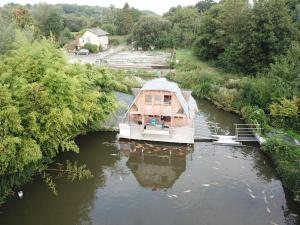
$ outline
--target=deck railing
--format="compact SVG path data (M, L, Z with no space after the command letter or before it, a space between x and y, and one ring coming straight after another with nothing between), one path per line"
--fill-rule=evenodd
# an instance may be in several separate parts
M235 135L238 141L248 141L250 142L259 140L257 138L257 135L260 135L262 130L260 124L234 124L235 126Z

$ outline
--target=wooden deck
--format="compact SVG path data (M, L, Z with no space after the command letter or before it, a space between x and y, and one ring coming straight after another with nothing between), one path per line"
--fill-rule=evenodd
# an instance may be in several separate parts
M119 138L123 139L136 140L146 141L163 142L171 143L188 144L194 144L194 128L190 127L180 127L174 128L170 131L170 135L149 134L144 134L144 129L142 125L131 124L130 127L130 137L123 135L119 134Z

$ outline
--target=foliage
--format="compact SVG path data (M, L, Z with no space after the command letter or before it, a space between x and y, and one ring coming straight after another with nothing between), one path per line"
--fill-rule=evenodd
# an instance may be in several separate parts
M87 49L92 53L94 53L98 52L98 46L94 44L88 43L87 42L84 46L85 49Z
M199 31L200 21L200 15L195 7L185 7L177 6L179 7L169 9L169 12L164 15L164 18L168 19L172 24L172 29L171 33L172 41L174 47L185 47L190 46L190 44L194 42Z
M33 17L34 21L38 28L42 36L48 37L52 35L56 38L58 38L60 33L64 28L63 19L60 11L56 9L55 8L45 4L41 4L37 6L33 12Z
M86 27L87 27L87 22L88 22L86 18L82 16L77 16L73 14L66 14L68 15L64 15L63 18L64 27L68 29L72 32L78 32Z
M126 35L130 33L133 27L133 19L132 15L130 11L130 8L128 3L125 3L125 4L119 15L118 19L119 27L119 34L122 35Z
M43 164L48 162L60 152L65 151L80 151L73 140L76 135L89 130L99 129L100 123L115 107L115 102L112 90L119 84L106 70L90 66L72 65L67 64L61 51L57 50L51 42L45 39L38 41L29 42L25 37L18 32L15 49L0 61L0 122L1 126L0 133L1 138L0 145L0 176L19 174L29 170L31 175L43 168ZM0 194L1 198L19 181L15 179L4 186Z
M211 59L218 60L221 66L228 70L252 74L265 70L273 62L275 57L280 55L285 54L292 41L296 38L296 31L291 19L291 16L284 0L271 0L267 1L263 0L255 1L253 8L250 8L246 2L242 0L227 0L219 3L210 8L204 15L203 22L200 29L200 34L195 46L195 51L200 58L206 60Z
M117 26L116 26L112 24L103 24L101 27L101 28L109 33L109 34L114 35L118 34Z
M290 47L286 55L283 55L276 58L275 63L271 65L270 72L269 70L268 75L271 77L276 77L277 79L278 89L280 85L284 87L280 91L280 95L281 97L292 98L294 95L299 97L300 95L300 63L299 65L300 57L300 45L298 42L294 42Z
M284 185L290 190L299 195L300 193L300 150L299 146L292 145L286 142L280 137L274 137L269 139L263 146L262 149L268 156L272 158L272 159L275 164L276 170L278 174L281 178Z
M95 6L84 6L68 4L59 4L53 5L41 3L33 5L28 4L24 6L17 4L7 4L0 8L0 21L5 20L9 26L14 22L16 27L27 30L36 38L53 36L60 46L64 46L67 40L66 35L66 30L73 32L78 32L93 27L101 27L112 35L129 34L131 33L134 23L138 22L143 16L156 15L149 11L141 11L131 7L127 4L125 4L123 9L119 9L112 6L106 8Z
M238 91L237 89L233 88L234 89L229 89L225 87L217 87L211 95L213 100L220 105L226 110L230 111L234 111L234 103L237 101L239 92Z
M300 102L299 98L294 97L296 98L290 99L292 100L288 99L285 98L278 102L273 102L270 106L270 115L272 119L272 125L276 127L283 127L289 129L294 129L294 130L299 132L300 130Z
M65 28L60 34L59 38L59 42L61 46L63 46L69 42L70 41L74 39L74 35L72 34L68 28Z
M27 9L23 7L19 7L15 9L14 8L13 15L14 21L16 22L17 26L23 29L33 26L33 20Z
M246 9L247 5L244 0L228 0L226 1L222 1L212 7L204 14L200 28L200 33L198 38L195 44L195 50L197 55L202 59L208 60L213 59L217 59L225 50L228 45L234 40L236 33L239 28L243 26L241 18L243 13Z
M198 2L195 6L197 9L199 13L203 13L210 9L214 4L217 4L213 1L215 0L202 0Z
M15 28L14 24L9 23L0 17L0 55L4 54L13 49L13 45L15 40Z
M262 77L263 78L255 78L257 79L252 78L248 78L243 80L242 83L242 90L241 95L244 102L248 105L252 105L257 106L263 109L268 109L269 104L272 102L272 89L273 89L270 83L270 79Z
M163 48L171 47L171 41L169 35L168 35L171 30L171 23L168 21L159 17L144 17L137 23L135 25L133 29L133 36L132 36L134 43L135 47L141 47L145 50L147 50L153 47L160 49Z
M120 42L118 38L109 38L109 45L115 46L120 45Z
M246 106L241 109L241 112L243 116L243 118L245 118L248 123L253 124L260 124L262 128L268 128L268 120L267 116L263 110L256 106Z
M93 176L91 172L91 171L86 168L86 165L81 165L79 166L77 160L73 163L71 163L68 159L65 164L56 163L57 167L58 168L48 168L41 172L41 176L43 180L47 185L54 195L58 195L58 193L55 182L55 178L64 177L68 180L72 182L76 180L80 181L80 180L92 178Z

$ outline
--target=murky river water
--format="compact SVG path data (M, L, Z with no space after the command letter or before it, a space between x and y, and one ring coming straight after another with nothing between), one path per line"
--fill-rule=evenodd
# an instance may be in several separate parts
M291 214L295 214L300 211L284 190L267 159L260 153L258 148L252 146L241 148L221 146L217 146L210 143L197 143L191 148L182 146L170 145L153 145L148 143L126 142L118 142L115 133L102 132L90 134L77 138L77 142L80 147L80 155L68 153L60 155L58 161L63 163L66 159L86 164L94 176L91 180L71 183L63 179L56 179L59 196L54 196L43 182L38 177L23 188L24 194L24 199L12 199L0 209L0 225L77 225L82 224L107 225L251 225L300 224L293 221ZM233 132L232 124L241 122L237 116L218 110L208 102L200 102L199 107L202 112L210 121L219 122L223 132L228 134Z

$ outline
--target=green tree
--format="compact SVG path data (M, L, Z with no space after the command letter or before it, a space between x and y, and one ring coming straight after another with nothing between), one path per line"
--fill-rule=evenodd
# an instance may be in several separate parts
M239 27L237 34L224 53L220 58L222 65L231 70L240 71L246 73L254 74L269 67L270 64L274 62L275 57L280 55L285 54L294 39L297 32L292 22L290 14L285 2L285 0L268 0L270 1L261 0L256 2L255 3L253 9L246 11L241 19L243 25Z
M0 55L7 53L8 51L12 49L14 44L15 38L15 28L14 24L10 23L7 21L6 21L0 17Z
M186 47L191 45L195 40L199 31L200 19L200 15L196 9L192 7L184 7L178 6L177 8L173 8L167 13L163 16L167 19L172 23L172 30L171 34L173 41L174 46L179 47Z
M22 29L29 28L33 26L33 20L27 9L23 7L16 7L18 8L14 9L13 14L14 21L16 22L17 26L21 28Z
M65 15L63 18L64 27L69 29L72 32L78 32L82 29L87 26L87 22L85 17L81 16L80 17L75 15Z
M129 4L127 3L126 2L122 10L120 11L118 19L119 32L121 35L125 35L130 33L132 30L133 24L133 20Z
M144 17L137 23L136 23L133 29L133 36L132 36L134 43L135 47L141 47L146 50L146 49L150 49L151 45L152 46L156 48L161 48L172 47L172 41L169 35L169 34L171 30L171 23L167 20L163 19L159 17Z
M59 38L59 42L61 46L63 46L69 42L70 41L74 39L74 35L72 34L68 28L66 28L61 32L60 33Z
M35 23L39 29L40 32L42 36L48 37L52 34L57 40L59 36L61 31L63 31L64 27L63 22L62 13L61 9L49 5L43 4L39 4L34 8L33 12L33 16Z
M202 0L198 2L195 6L197 8L198 12L203 13L210 9L215 3L214 0Z
M31 42L18 32L14 49L0 61L0 153L0 176L10 176L9 183L1 183L0 198L11 188L21 181L17 179L24 171L39 171L44 168L44 164L50 162L60 151L79 151L73 139L78 134L91 130L98 129L102 120L114 109L115 102L112 90L116 85L114 78L103 69L78 65L67 65L63 53L54 46L52 42L44 39ZM28 172L27 176L32 174L35 172Z
M200 59L209 60L217 59L218 56L224 51L224 47L222 42L220 41L222 36L222 35L219 31L221 28L221 24L219 20L218 20L220 12L220 7L216 5L216 6L207 11L205 15L202 19L199 34L197 39L195 42L194 47L195 53Z

